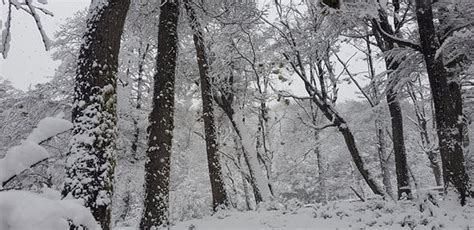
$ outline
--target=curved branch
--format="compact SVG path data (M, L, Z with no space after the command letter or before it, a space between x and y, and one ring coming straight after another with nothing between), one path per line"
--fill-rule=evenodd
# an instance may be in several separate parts
M380 24L376 19L372 19L372 21L377 31L386 39L390 40L395 43L396 43L401 46L408 47L409 47L415 50L422 52L421 48L419 45L412 42L408 40L402 39L394 36L388 33L382 28Z

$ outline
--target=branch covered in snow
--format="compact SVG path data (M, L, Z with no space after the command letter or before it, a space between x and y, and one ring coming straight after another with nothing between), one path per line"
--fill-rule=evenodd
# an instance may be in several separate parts
M39 14L36 10L40 11L46 15L50 16L54 16L52 12L44 8L37 6L33 4L33 0L25 0L24 2L20 2L16 0L9 0L6 4L3 0L4 5L8 5L7 15L6 17L5 26L1 33L0 48L0 52L5 60L9 50L10 45L9 45L11 38L11 31L12 11L12 7L15 7L16 10L21 10L27 13L32 16L35 21L37 28L40 33L46 51L50 50L50 40L47 35L43 28ZM45 0L38 0L38 2L42 4L46 4L48 2ZM0 19L0 30L2 27Z
M18 174L29 168L33 165L50 157L50 155L46 149L39 144L57 135L72 129L72 123L61 118L64 114L61 114L55 117L48 117L41 120L38 125L24 141L20 145L10 148L7 152L4 158L0 159L0 180L1 184L0 188L4 186L9 181Z

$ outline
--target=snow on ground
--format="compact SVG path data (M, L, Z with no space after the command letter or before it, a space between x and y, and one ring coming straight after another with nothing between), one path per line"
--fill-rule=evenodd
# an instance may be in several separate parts
M82 225L92 230L100 228L94 219L89 209L81 205L81 202L77 200L60 200L59 192L48 190L41 194L24 191L12 190L0 192L0 230L60 230L69 229L69 221L77 225Z
M235 230L296 229L378 229L382 230L401 229L434 229L461 230L474 229L474 201L470 201L467 206L461 207L455 199L443 201L432 201L426 198L421 201L402 201L397 203L384 201L380 199L376 199L365 202L353 201L343 201L331 202L326 205L299 205L295 203L279 210L252 211L242 212L234 211L222 212L204 218L175 223L169 229L174 230ZM114 230L130 230L135 229L128 227L119 227Z

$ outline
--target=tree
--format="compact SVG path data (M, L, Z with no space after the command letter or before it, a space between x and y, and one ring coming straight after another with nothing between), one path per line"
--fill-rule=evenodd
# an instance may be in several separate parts
M178 47L178 34L177 30L179 15L179 1L174 1L162 0L160 6L159 26L158 35L158 52L156 56L156 72L154 76L153 101L153 107L149 117L150 124L148 128L149 133L147 154L148 160L145 165L145 190L144 209L140 224L140 229L149 229L168 224L168 219L170 168L170 161L174 124L174 97L176 64Z
M442 186L442 175L441 168L439 162L439 153L437 144L435 130L434 132L435 127L429 127L429 119L427 115L429 111L426 104L431 105L431 99L429 95L424 95L426 94L420 78L418 78L417 84L410 82L407 85L407 93L412 101L416 118L416 124L415 124L421 140L422 149L426 154L430 163L430 168L432 169L433 175L435 179L436 186ZM434 121L432 126L436 125Z
M222 170L219 157L216 128L214 118L214 111L211 84L212 80L209 74L209 64L204 43L203 32L200 23L197 18L196 13L190 4L190 0L184 0L184 6L186 10L193 33L193 37L199 69L201 92L203 118L204 122L206 146L210 181L211 181L211 186L213 201L213 210L215 211L220 207L228 206L228 200L222 175Z
M431 0L416 0L415 2L421 50L423 54L427 71L432 94L435 112L435 118L437 125L437 132L442 163L443 173L443 177L446 189L452 184L459 194L461 203L463 206L467 196L472 193L469 189L469 178L465 169L462 143L463 143L462 129L464 125L462 121L462 100L460 92L460 83L446 69L441 55L437 55L437 51L440 47L434 23L432 4Z
M254 138L250 130L247 114L244 114L248 107L246 97L239 97L248 94L249 83L245 68L255 68L255 63L248 63L245 60L243 66L240 65L241 58L236 47L235 43L242 39L247 42L247 34L241 34L244 28L253 27L254 23L257 19L253 3L247 4L240 2L234 2L229 5L207 6L211 10L205 9L208 14L212 11L211 17L217 21L217 32L221 42L212 46L212 47L221 49L216 52L211 51L209 64L215 68L211 69L211 75L215 76L213 85L215 90L213 98L215 102L222 110L228 119L233 130L236 136L235 143L240 147L239 151L248 170L248 174L244 173L244 169L240 167L240 157L234 158L234 162L239 162L236 166L241 169L241 173L249 182L252 188L256 203L266 202L271 200L271 193L267 179L263 174L259 161L259 154L255 146L252 146ZM237 92L242 92L242 94L237 94Z
M342 60L337 54L335 55L342 66L344 70L371 107L375 110L375 117L374 121L376 133L377 145L377 154L379 158L383 184L386 192L389 196L393 197L393 191L391 181L391 175L389 167L389 162L390 156L387 151L386 135L387 137L386 126L384 123L382 109L382 103L381 98L383 94L380 89L383 84L383 80L379 78L375 72L374 63L372 56L372 50L369 35L363 38L365 43L368 68L368 76L371 82L364 88L355 77L353 73L349 71L348 64ZM357 48L361 50L365 48Z
M285 48L281 51L282 55L289 65L291 69L303 83L308 96L306 97L298 97L281 91L282 96L286 96L298 99L308 99L320 109L322 114L330 123L321 128L333 127L337 127L344 138L345 143L358 170L368 185L375 194L380 195L385 195L385 193L380 187L375 179L370 173L366 166L357 146L354 135L346 121L339 113L334 104L337 97L337 80L333 73L329 60L329 47L335 43L335 39L337 32L341 28L333 28L336 32L326 33L329 29L331 24L322 31L322 23L328 20L323 16L315 14L312 15L315 26L310 28L301 28L295 29L290 22L288 18L298 14L298 10L291 7L283 8L280 3L275 2L279 17L279 23L273 23L262 17L264 21L277 31ZM312 57L304 51L304 42L300 42L297 31L303 31L308 30L313 33L325 38L324 41L317 41L319 53ZM319 60L325 63L326 70L323 73L319 71L314 62ZM325 79L329 79L333 87L332 93L333 97L329 93L324 82ZM317 14L318 10L315 8L310 9ZM337 17L331 17L331 20L337 20ZM297 22L295 26L300 26ZM312 37L317 37L313 34Z
M89 17L87 21L88 28L83 37L85 42L81 45L75 79L74 96L74 103L72 115L73 125L73 134L70 146L70 155L66 167L66 181L62 192L64 197L70 195L76 198L82 198L86 206L90 208L94 217L100 224L103 229L110 229L111 211L111 200L113 192L113 178L115 162L114 161L116 132L116 75L118 64L118 55L120 47L120 41L126 16L130 2L129 0L111 0L104 2L92 2Z
M395 160L397 180L398 190L398 197L399 199L405 196L409 198L411 197L411 189L410 189L406 150L404 138L403 117L399 101L399 94L397 89L397 85L400 79L400 75L393 71L399 67L399 61L386 56L385 59L386 68L390 71L387 75L387 79L386 98L391 119L393 148ZM404 22L400 22L399 15L400 5L400 1L393 1L394 9L394 30L390 24L389 25L387 12L381 8L379 11L379 19L372 19L372 23L374 28L374 35L375 35L378 47L384 52L394 49L395 43L389 38L383 37L379 34L388 34L391 36L397 35L396 32L400 29Z

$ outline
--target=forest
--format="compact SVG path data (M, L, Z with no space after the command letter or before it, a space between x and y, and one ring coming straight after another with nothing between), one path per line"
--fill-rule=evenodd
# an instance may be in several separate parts
M474 8L473 0L120 0L91 0L89 7L69 16L51 36L44 29L44 18L54 16L46 0L2 0L0 54L7 60L15 41L16 14L26 14L36 27L32 32L40 35L42 44L58 65L47 81L22 90L9 80L16 77L0 73L0 230L82 230L185 229L474 229L474 148L470 141L474 134Z

